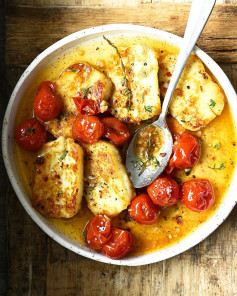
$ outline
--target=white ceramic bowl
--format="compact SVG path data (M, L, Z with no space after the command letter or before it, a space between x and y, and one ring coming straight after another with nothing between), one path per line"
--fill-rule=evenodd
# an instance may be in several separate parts
M33 79L43 69L56 57L60 56L64 52L76 46L85 41L100 37L104 34L109 38L118 35L139 35L152 37L161 40L165 40L178 46L182 43L182 38L163 31L147 27L133 25L119 24L115 24L96 27L77 32L55 43L38 56L25 71L18 82L11 96L4 119L2 143L4 160L8 175L15 191L20 201L27 212L34 221L53 239L63 246L81 255L98 261L112 264L134 266L147 264L157 262L171 257L183 252L199 243L214 231L227 217L237 202L237 176L236 171L231 185L226 196L218 209L212 217L194 232L178 243L172 246L157 252L145 255L130 257L119 260L113 260L91 250L63 234L44 217L35 210L31 205L31 201L24 188L21 177L18 173L15 162L14 147L14 122L20 101L24 93ZM237 122L237 99L235 91L228 79L222 70L210 57L197 47L195 47L195 52L215 76L221 85L228 99L235 121L235 125Z

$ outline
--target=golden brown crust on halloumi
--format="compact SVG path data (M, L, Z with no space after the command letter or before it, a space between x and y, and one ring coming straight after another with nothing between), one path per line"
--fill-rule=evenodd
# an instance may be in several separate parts
M125 166L123 165L121 157L117 148L111 143L104 141L99 141L92 145L83 145L86 152L85 175L85 196L90 210L96 215L101 214L105 214L111 217L116 216L127 207L135 195L135 191L131 181L128 176Z
M35 183L33 187L33 197L32 201L33 207L43 214L56 218L69 218L74 216L80 209L83 192L83 149L71 139L66 139L60 136L57 140L46 143L40 151L35 164Z
M182 126L189 130L196 131L203 127L213 120L218 115L220 115L224 107L224 96L219 87L212 79L205 70L204 66L199 58L195 55L191 55L178 83L169 106L169 110L172 116L176 118ZM170 81L177 59L177 55L166 53L160 56L159 63L160 68L159 73L159 80L161 95L164 97Z
M158 81L158 64L156 52L148 47L143 45L136 45L129 47L119 47L118 49L125 67L125 74L119 56L115 49L111 46L111 56L109 57L107 73L114 84L115 88L112 98L110 100L110 107L113 115L124 122L137 123L143 120L146 120L156 115L159 115L161 111L160 96Z
M113 89L113 85L109 77L97 70L93 67L87 63L78 63L72 65L62 72L55 82L57 87L56 88L57 93L59 94L63 101L63 109L62 114L59 118L52 120L45 123L46 129L56 137L61 136L67 137L71 136L71 129L70 125L72 125L73 115L78 113L76 106L73 99L75 97L90 99L96 102L100 107L101 113L107 111L108 107L108 100L112 93ZM68 116L69 112L72 115Z

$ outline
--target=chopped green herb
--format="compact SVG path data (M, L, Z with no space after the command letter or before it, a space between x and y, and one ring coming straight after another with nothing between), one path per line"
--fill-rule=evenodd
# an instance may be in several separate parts
M88 246L87 239L87 234L84 230L83 233L84 240L87 246Z
M209 106L213 108L213 106L214 108L216 104L214 100L210 99L210 103Z
M144 107L146 111L151 113L152 111L152 106L144 106Z
M82 91L84 95L85 93L85 96L88 92L89 88L84 88Z
M127 71L129 72L133 69L130 68L128 68Z
M132 209L128 209L128 211L134 211Z
M142 99L144 102L145 99L144 94L142 94Z
M174 212L178 211L179 209L179 207L176 207L174 210Z
M156 166L160 166L160 164L158 160L156 158L152 163L152 165Z
M64 159L66 157L68 152L66 150L60 157L60 159Z
M93 176L87 176L87 179L92 180L96 178Z
M157 135L158 133L159 132L156 131L152 132L152 134Z
M216 148L218 151L221 147L221 145L219 141L218 143L214 144L213 143L213 148Z
M133 164L135 169L136 168L140 168L145 164L140 160L135 161Z
M222 170L226 168L224 165L225 162L221 162L216 168L220 170Z
M159 216L161 214L161 210L160 212L159 210L156 216Z
M35 129L33 128L26 128L27 132L31 133L35 133Z
M76 70L72 69L71 71L75 73L78 73L82 70L78 69Z
M186 121L185 120L181 120L181 122L185 123Z
M129 89L127 89L124 94L126 95L130 94L131 90Z
M197 138L198 141L200 146L202 146L202 140L199 138Z

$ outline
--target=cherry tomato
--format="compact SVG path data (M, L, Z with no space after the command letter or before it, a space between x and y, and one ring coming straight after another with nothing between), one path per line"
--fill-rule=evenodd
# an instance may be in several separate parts
M133 199L131 203L128 208L128 212L130 216L134 218L138 223L143 224L154 224L159 218L160 213L160 209L159 206L155 205L152 201L148 195L149 194L142 193Z
M104 137L109 139L119 146L123 144L129 139L130 135L128 131L128 129L125 123L122 122L116 118L112 117L106 117L101 120L101 121L104 125L104 133L103 135Z
M154 204L156 204L162 207L167 207L173 205L178 201L179 197L179 187L175 180L168 176L161 176L163 177L159 177L154 181L147 187L147 191L150 197Z
M36 151L40 149L46 141L47 139L47 134L43 124L35 118L31 118L23 121L16 127L15 134L15 138L18 145L25 150L32 151Z
M80 96L73 98L75 104L77 108L79 113L85 115L94 115L100 113L100 108L99 106L94 100L90 99L83 98Z
M212 186L209 180L201 179L200 180L196 180L190 181L183 183L182 187L181 188L181 202L183 203L190 209L197 212L201 212L207 210L213 203L215 198Z
M81 141L87 144L92 144L96 143L103 134L104 130L104 126L98 118L94 116L89 116L81 115L79 114L73 124L72 129L72 134L74 139L80 141Z
M200 145L196 137L191 134L184 132L184 133L177 135L176 134L176 138L174 142L173 150L173 154L171 158L168 166L166 170L167 173L170 173L174 168L181 169L186 169L191 168L196 165L200 157L201 149L200 150Z
M86 228L86 241L90 248L95 249L101 249L110 238L112 229L111 226L111 221L107 216L103 215L98 215L93 218L89 223Z
M115 259L119 259L123 258L126 254L132 250L133 246L133 238L130 232L129 231L116 228L113 228L112 233L110 240L106 243L102 249L103 254L110 258Z
M37 90L37 94L34 100L34 112L37 117L43 121L48 121L55 118L59 115L62 110L63 107L63 103L59 95L55 93L56 84L52 82L48 81L42 81Z

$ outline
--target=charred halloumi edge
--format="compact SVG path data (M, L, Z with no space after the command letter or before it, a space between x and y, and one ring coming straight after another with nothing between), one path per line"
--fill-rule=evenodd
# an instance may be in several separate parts
M214 82L210 76L206 71L202 62L197 56L193 54L190 57L178 83L169 106L170 114L177 119L180 124L185 128L192 131L196 131L210 123L217 115L220 115L224 107L224 96L218 84ZM159 60L160 66L159 79L161 94L164 97L176 63L177 55L173 54L164 54Z
M125 70L121 64L121 60L115 49L111 46L111 55L109 58L107 69L107 74L111 79L115 87L112 97L110 100L110 106L112 114L119 119L131 123L137 123L143 120L146 120L156 115L160 115L161 109L160 94L158 80L158 68L157 53L150 48L144 45L136 45L128 47L119 47L118 50L121 56Z
M136 194L131 181L128 176L127 171L123 163L118 149L111 143L104 141L98 141L97 143L90 145L83 145L86 154L85 173L85 195L89 209L95 214L93 215L104 214L110 217L117 216L121 211L125 210L135 196Z
M83 164L84 158L84 153L82 147L71 139L66 139L60 136L57 140L46 143L40 151L36 160L35 167L35 182L33 188L33 197L32 202L34 207L43 214L56 218L69 218L74 216L80 209L83 192L83 174L84 168Z
M110 78L87 63L83 62L84 63L80 62L72 65L62 72L55 82L57 87L56 88L57 93L59 94L63 101L63 108L62 115L55 119L49 121L45 123L46 129L56 137L62 136L67 137L72 137L71 130L71 126L73 118L78 112L75 104L73 98L78 96L80 92L82 96L100 103L100 107L101 113L107 111L109 105L108 100L112 94L113 89L113 85Z

